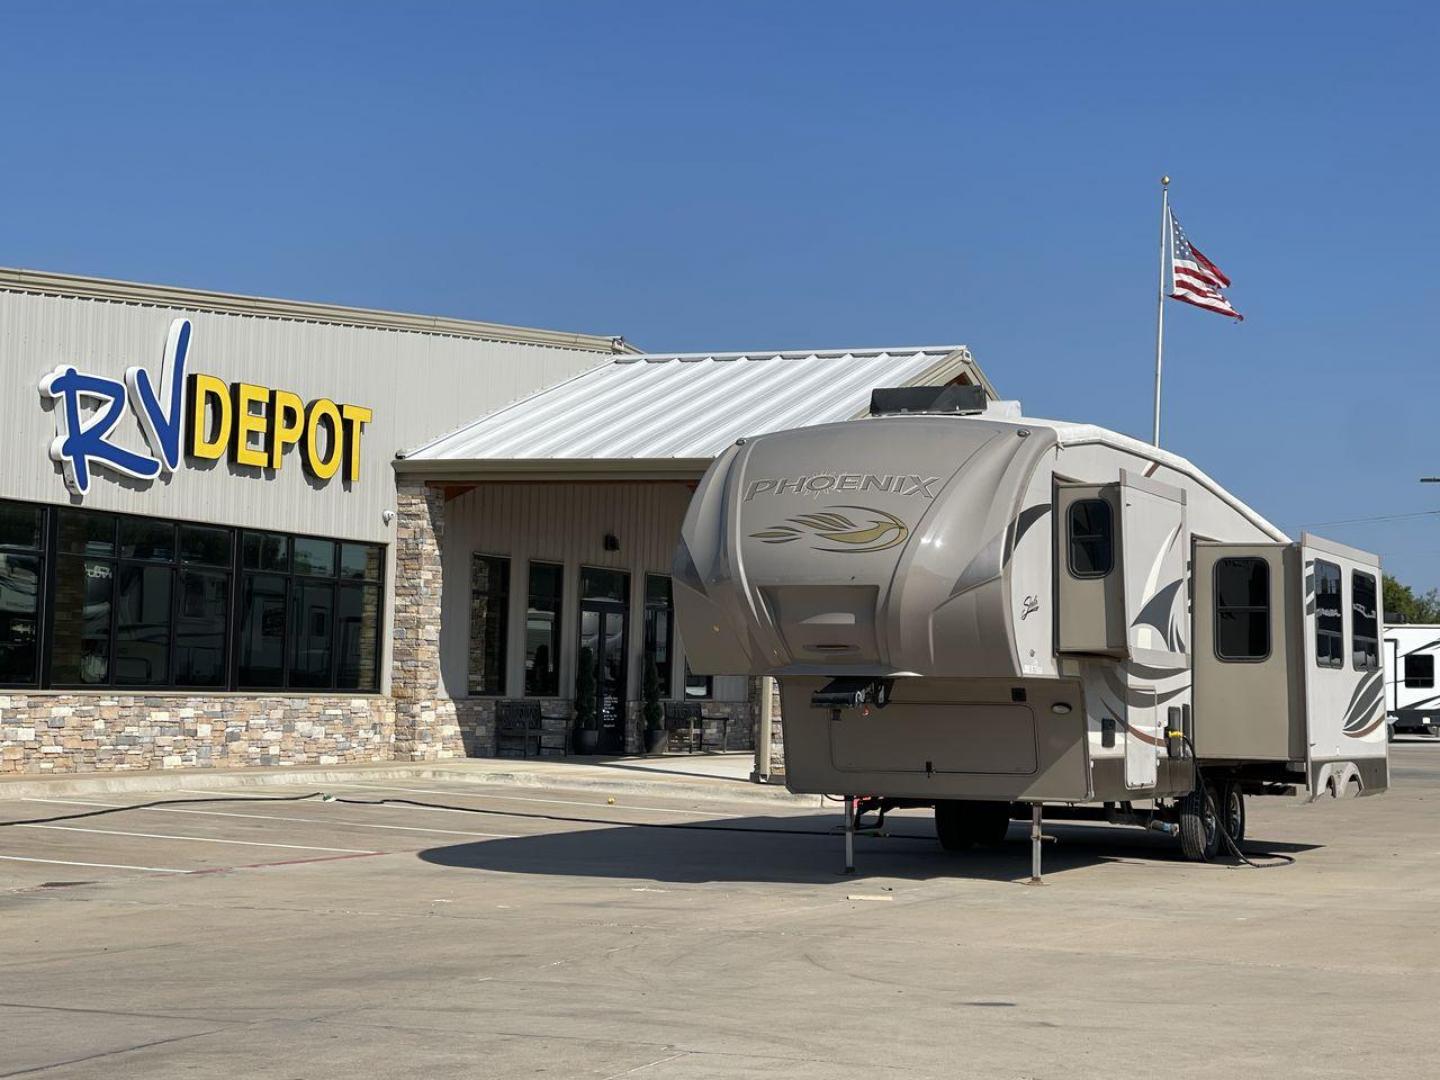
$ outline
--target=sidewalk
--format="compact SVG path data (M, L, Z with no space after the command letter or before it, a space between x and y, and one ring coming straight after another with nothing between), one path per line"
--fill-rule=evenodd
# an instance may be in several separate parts
M190 791L287 785L322 788L327 784L383 780L424 780L537 789L593 790L602 793L637 794L684 799L820 805L820 796L793 795L779 783L763 785L750 782L753 755L749 752L636 758L579 757L531 759L470 759L422 763L393 762L344 766L222 769L185 769L36 776L25 775L0 778L0 800L125 792Z

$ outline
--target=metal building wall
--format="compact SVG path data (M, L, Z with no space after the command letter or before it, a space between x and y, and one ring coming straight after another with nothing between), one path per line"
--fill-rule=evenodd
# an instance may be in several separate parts
M447 696L465 697L467 688L471 556L477 553L511 558L507 696L522 696L524 673L523 636L527 606L528 560L564 563L560 684L562 696L572 697L578 648L579 576L581 566L612 568L630 572L630 601L628 697L639 698L643 629L644 575L648 572L670 575L673 554L691 494L691 486L680 482L484 483L447 501L442 550L443 589L440 640L442 678ZM744 702L749 684L744 677L716 677L713 700ZM618 538L620 551L605 552L603 539L608 532ZM677 684L684 668L676 664Z
M145 366L155 379L171 320L184 315L194 324L188 370L294 391L307 401L321 396L374 409L374 419L364 430L360 480L348 485L340 475L324 484L307 477L293 448L277 472L232 466L226 462L186 463L173 476L143 483L98 470L82 505L97 509L385 542L393 538L394 526L383 523L382 512L394 506L393 456L515 399L609 359L609 353L435 335L0 290L0 497L62 504L81 503L68 492L47 450L57 431L51 401L38 392L39 380L60 364L118 379L129 365ZM114 441L138 450L145 446L135 417L127 414Z
M395 507L394 456L489 411L609 359L612 352L465 337L0 289L0 497L152 516L386 543L392 550L397 522L385 523L382 513ZM293 391L307 401L320 397L372 408L374 420L364 428L360 479L348 484L340 474L324 484L307 476L293 447L278 471L186 460L175 474L144 483L98 468L84 499L70 494L48 449L57 432L52 400L39 393L38 382L60 364L119 380L130 365L144 366L157 381L170 323L179 316L191 319L193 330L187 370ZM387 555L381 691L389 694L394 558ZM131 412L120 421L112 440L137 451L146 447L136 418Z

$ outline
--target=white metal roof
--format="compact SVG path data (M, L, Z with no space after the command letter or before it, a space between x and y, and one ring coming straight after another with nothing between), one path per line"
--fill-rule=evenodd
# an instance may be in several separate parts
M887 386L943 384L961 375L995 392L964 346L943 346L856 350L622 356L494 412L403 456L406 469L435 472L462 463L498 468L589 462L703 465L741 437L856 418L867 412L872 388Z

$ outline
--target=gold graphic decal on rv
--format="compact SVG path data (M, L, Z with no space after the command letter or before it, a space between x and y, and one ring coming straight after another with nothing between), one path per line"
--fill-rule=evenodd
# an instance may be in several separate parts
M813 550L849 553L878 552L903 543L909 535L909 528L901 519L887 512L863 506L841 506L828 511L819 511L789 518L785 524L773 526L749 536L768 544L783 544L806 538L823 541L837 546L811 545ZM838 510L852 510L866 516L866 520L856 521Z

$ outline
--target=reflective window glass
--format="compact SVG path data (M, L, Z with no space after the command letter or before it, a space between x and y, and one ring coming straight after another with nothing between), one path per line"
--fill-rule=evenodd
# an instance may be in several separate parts
M1249 557L1231 557L1218 560L1214 572L1215 616L1215 652L1219 659L1231 661L1259 661L1268 657L1270 650L1269 564L1264 559Z
M116 519L110 515L67 509L58 511L59 552L109 556L115 553Z
M44 518L44 508L17 503L0 502L0 547L13 547L30 550L39 550L42 545Z
M39 555L0 552L0 684L23 685L36 683L39 676L38 667L40 622L39 618L42 581L42 561Z
M557 696L559 692L559 655L560 651L563 567L558 564L531 562L529 569L529 583L525 643L525 694L532 696Z
M1375 575L1352 570L1352 666L1357 670L1374 671L1379 669L1379 654L1378 595Z
M246 532L243 541L243 564L245 568L250 569L283 572L289 570L289 538L283 535L266 533Z
M507 651L510 559L476 554L472 558L472 567L468 677L469 693L481 695L499 695L505 693L505 674Z
M1110 503L1103 499L1084 499L1071 503L1068 514L1069 538L1069 570L1074 577L1103 577L1113 569L1113 518Z
M67 556L59 558L55 578L51 638L50 680L52 684L64 686L103 685L110 681L111 623L114 589L114 565L106 561Z
M1339 667L1343 665L1344 644L1343 633L1343 609L1341 593L1341 570L1337 565L1321 560L1314 562L1316 663L1322 667Z
M380 581L382 571L382 548L377 545L346 543L341 545L340 566L340 577L352 580Z
M220 687L226 684L226 649L228 634L229 574L186 569L179 574L179 592L175 621L175 681L177 685L189 687Z
M114 682L123 685L160 686L170 682L169 663L173 570L169 567L124 562L119 567L117 605L115 624Z
M175 544L176 528L175 523L133 518L121 518L119 522L119 534L120 554L122 558L152 561L173 561L175 556Z
M289 686L294 687L329 687L332 681L331 666L334 629L333 616L335 586L327 582L309 582L296 580L291 587L290 652L290 669Z
M227 529L182 525L180 529L180 552L182 561L191 564L224 567L231 566L231 532Z
M336 545L334 541L304 537L296 537L293 542L292 560L294 573L310 576L333 577L336 572Z
M378 691L380 590L376 585L343 585L339 587L336 620L336 647L337 651L336 684L341 690Z
M283 686L285 654L284 650L287 608L287 578L272 575L250 574L243 579L240 593L238 635L238 685L242 688L273 688Z

